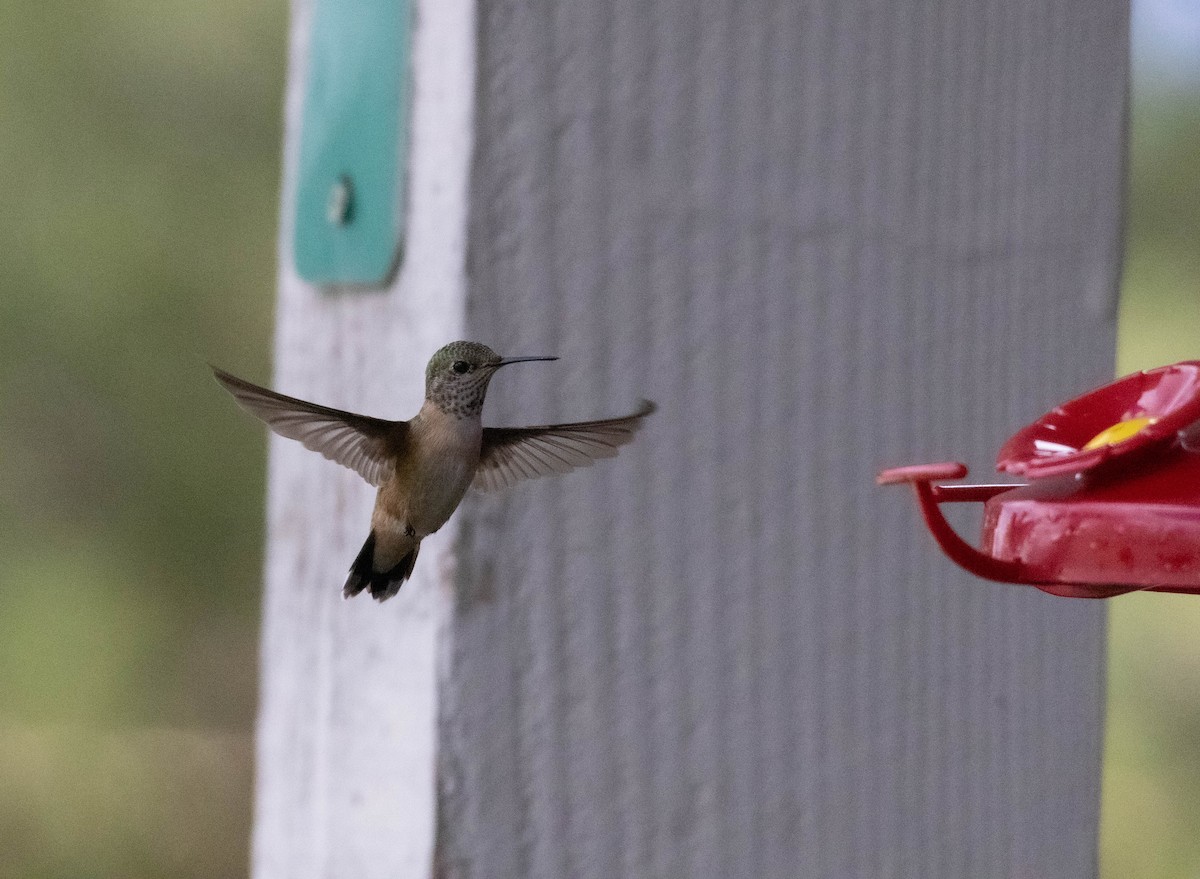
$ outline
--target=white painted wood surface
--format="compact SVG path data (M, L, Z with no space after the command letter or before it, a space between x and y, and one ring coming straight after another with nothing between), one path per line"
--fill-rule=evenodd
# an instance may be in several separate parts
M974 581L935 553L906 491L874 488L873 471L884 465L962 457L985 479L999 443L1050 405L1111 376L1127 62L1127 7L1119 2L1016 0L965 3L630 0L595 2L420 0L418 20L410 249L395 287L376 296L311 290L292 275L287 225L310 0L295 0L276 379L283 391L376 414L406 416L417 409L424 358L460 334L515 354L559 353L564 359L499 376L484 420L503 424L618 414L646 395L662 409L615 462L468 503L423 552L415 580L392 603L342 602L338 586L365 533L370 489L293 443L273 442L254 877L305 877L1084 877L1094 875L1102 727L1104 606Z
M343 601L339 586L367 534L374 490L358 477L286 440L271 438L268 550L263 630L256 817L252 875L257 878L429 876L435 833L436 681L439 630L447 616L455 523L425 541L415 576L397 598L381 606L370 600ZM424 366L432 351L462 334L466 208L474 90L474 8L469 0L417 0L408 230L404 263L389 291L317 290L297 277L291 255L291 221L311 0L295 0L290 45L275 387L286 393L352 410L393 418L410 418L422 404Z

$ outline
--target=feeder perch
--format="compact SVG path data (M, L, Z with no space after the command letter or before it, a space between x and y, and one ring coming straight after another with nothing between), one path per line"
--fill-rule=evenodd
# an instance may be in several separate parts
M1030 585L1062 597L1104 598L1138 590L1200 594L1200 361L1188 361L1127 376L1061 405L1015 434L1000 448L997 470L1030 480L1025 484L946 485L941 482L964 478L969 471L961 462L918 465L887 469L876 477L879 485L911 483L926 524L944 553L967 570L989 580ZM979 502L984 504L980 550L957 535L940 510L941 503Z

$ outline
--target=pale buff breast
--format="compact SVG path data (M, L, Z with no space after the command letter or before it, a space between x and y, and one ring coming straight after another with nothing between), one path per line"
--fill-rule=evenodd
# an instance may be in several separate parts
M375 518L392 520L386 524L396 527L410 526L419 538L438 530L456 509L474 478L479 459L482 430L479 418L457 418L423 408L419 416L413 419L410 449L398 466L394 477L380 488Z

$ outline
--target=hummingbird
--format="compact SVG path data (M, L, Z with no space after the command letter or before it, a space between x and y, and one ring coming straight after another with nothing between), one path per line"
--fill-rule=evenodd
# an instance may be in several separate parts
M263 421L274 432L351 469L378 489L368 538L351 566L342 594L348 599L366 590L380 602L395 595L413 571L422 539L438 530L449 519L470 486L483 491L501 490L523 479L566 472L616 454L619 447L631 441L642 422L657 407L644 399L637 411L625 417L563 424L520 427L482 427L481 416L488 385L498 369L512 363L558 360L551 356L502 358L483 343L458 340L439 349L430 360L425 371L425 399L418 413L410 420L391 421L335 409L283 395L212 367L217 380L245 410Z

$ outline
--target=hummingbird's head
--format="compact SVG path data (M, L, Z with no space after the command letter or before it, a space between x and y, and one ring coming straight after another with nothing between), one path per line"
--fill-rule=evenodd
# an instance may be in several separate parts
M460 417L478 416L482 409L488 385L496 370L509 363L539 360L556 360L556 357L528 357L502 358L486 345L467 341L457 341L444 346L433 355L426 369L426 398L437 405L442 411Z

